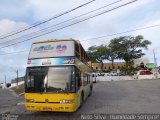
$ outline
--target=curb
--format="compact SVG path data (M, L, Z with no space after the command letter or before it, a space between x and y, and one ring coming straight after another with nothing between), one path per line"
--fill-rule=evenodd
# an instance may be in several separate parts
M19 96L20 96L24 95L24 91L23 93L20 93Z

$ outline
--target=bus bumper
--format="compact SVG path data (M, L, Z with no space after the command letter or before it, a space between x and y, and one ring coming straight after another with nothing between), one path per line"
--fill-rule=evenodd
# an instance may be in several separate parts
M26 110L33 111L48 111L63 112L72 112L76 111L75 105L73 104L57 104L43 103L44 104L40 103L25 103Z

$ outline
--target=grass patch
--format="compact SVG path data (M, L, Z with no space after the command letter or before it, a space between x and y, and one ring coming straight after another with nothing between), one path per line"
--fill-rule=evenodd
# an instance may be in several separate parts
M25 88L24 90L24 84L20 84L22 85L19 85L18 90L17 87L10 88L15 92L15 93L19 95L19 94L24 92Z

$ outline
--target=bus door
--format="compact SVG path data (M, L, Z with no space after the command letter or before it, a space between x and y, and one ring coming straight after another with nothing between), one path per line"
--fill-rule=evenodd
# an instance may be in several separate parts
M81 79L81 73L76 67L75 71L75 75L76 89L76 105L79 106L80 105L81 93L81 88L82 84Z

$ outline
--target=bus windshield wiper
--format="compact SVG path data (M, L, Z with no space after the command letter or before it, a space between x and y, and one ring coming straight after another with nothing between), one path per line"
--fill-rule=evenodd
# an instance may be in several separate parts
M67 91L61 88L51 87L49 88L47 88L47 92L50 88L51 91L54 90L57 92L61 92L59 91L63 92L67 93L65 92L69 93Z
M59 91L66 92L64 89L60 88L53 88L57 90L57 93Z

